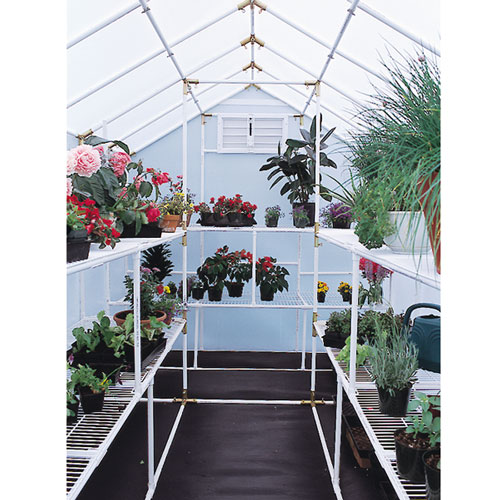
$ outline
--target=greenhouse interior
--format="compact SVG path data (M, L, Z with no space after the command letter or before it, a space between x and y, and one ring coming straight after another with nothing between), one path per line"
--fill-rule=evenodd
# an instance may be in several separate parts
M57 158L56 207L61 214L62 168L66 159L66 246L58 242L49 250L62 259L45 267L62 269L61 294L52 296L50 281L39 282L36 294L44 295L60 319L52 327L57 368L56 435L65 427L63 455L54 468L65 476L48 497L84 500L152 499L175 500L406 500L441 499L441 6L436 0L235 0L171 2L159 0L68 0L61 21L64 25L64 149ZM465 310L476 304L473 273L460 268L468 283L457 298ZM444 478L455 475L446 448L453 439L446 427ZM444 498L494 498L496 494L471 496L448 493L445 481ZM445 279L450 271L447 241L444 254ZM63 425L62 389L66 384L66 421ZM48 136L50 125L36 132ZM36 498L13 494L3 498Z

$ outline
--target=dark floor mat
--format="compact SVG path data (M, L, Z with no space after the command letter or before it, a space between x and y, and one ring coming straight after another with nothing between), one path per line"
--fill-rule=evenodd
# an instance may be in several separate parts
M156 490L153 500L249 500L254 499L277 500L333 500L335 496L317 435L312 413L309 407L257 405L201 405L187 405L175 440Z
M198 366L208 368L265 368L296 369L300 368L301 362L301 353L289 352L262 352L240 351L198 351ZM171 351L164 360L163 366L182 366L182 351ZM326 353L317 353L317 368L324 369L328 369L332 368L331 364ZM308 370L311 366L311 354L306 352L306 361L305 365ZM188 366L193 366L193 353L191 350L188 354Z
M310 372L294 371L260 371L242 370L234 371L190 370L188 374L188 393L190 397L208 399L232 399L301 400L310 398ZM155 378L155 386L154 391L155 397L167 398L180 396L182 391L182 370L160 370ZM331 400L335 390L335 381L333 372L316 372L316 397Z

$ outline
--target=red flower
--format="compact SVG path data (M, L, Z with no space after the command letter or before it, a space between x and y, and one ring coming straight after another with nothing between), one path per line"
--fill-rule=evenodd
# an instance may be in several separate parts
M159 294L161 295L163 293L164 289L162 285L158 285L157 288L158 295Z
M146 208L146 215L149 223L151 223L157 221L160 216L160 212L158 208L151 204L147 210Z
M116 238L118 238L119 237L121 233L116 230L115 228L111 228L111 232L113 237Z

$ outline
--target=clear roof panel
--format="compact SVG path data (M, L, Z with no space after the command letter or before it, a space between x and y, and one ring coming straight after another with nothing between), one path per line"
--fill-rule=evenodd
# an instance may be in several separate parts
M97 128L106 120L109 137L126 139L134 150L182 123L182 86L177 69L139 3L128 0L88 0L84 2L70 0L68 11L68 40L73 41L81 35L115 17L119 18L68 49L68 127L71 132L78 133ZM362 67L384 74L380 60L388 58L388 51L398 59L398 52L414 55L420 49L418 44L365 12L363 6L372 9L434 47L439 48L439 2L432 0L368 0L360 3L338 47L339 53L330 62L323 79L321 99L327 124L343 134L353 126L354 104L343 93L361 102L372 92L372 84L381 85L381 81ZM202 80L224 80L234 75L233 79L251 81L251 71L240 72L251 60L251 45L241 47L240 42L251 34L251 9L247 6L244 12L237 10L237 0L221 0L209 3L203 0L192 0L176 5L160 0L149 0L148 6L183 75ZM264 48L254 44L255 61L264 71L255 73L255 79L294 81L314 80L321 72L327 60L327 56L345 21L351 3L346 0L319 0L308 2L297 0L267 0L267 11L255 10L255 35L264 42ZM192 87L203 112L227 96L233 95L245 87L233 85L201 86ZM302 112L312 89L301 86L292 89L283 85L265 85L261 87ZM217 22L184 41L179 39L219 18ZM195 116L200 110L191 100L188 106L188 116ZM289 24L295 25L321 42L316 41ZM308 115L314 113L314 103L307 108ZM436 60L437 56L426 50L426 55ZM220 56L219 60L201 67ZM326 82L341 91L328 87Z

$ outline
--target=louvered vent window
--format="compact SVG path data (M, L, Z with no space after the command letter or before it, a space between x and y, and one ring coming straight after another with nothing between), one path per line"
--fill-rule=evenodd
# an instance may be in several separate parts
M279 141L283 144L287 137L287 129L288 123L286 115L256 114L218 114L218 146L217 151L220 153L276 153Z

